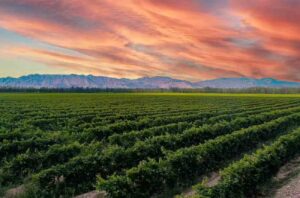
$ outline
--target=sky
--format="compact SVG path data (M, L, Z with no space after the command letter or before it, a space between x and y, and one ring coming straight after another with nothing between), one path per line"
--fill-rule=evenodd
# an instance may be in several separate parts
M193 81L229 77L275 78L283 80L300 81L300 0L144 0L123 0L119 1L105 0L0 0L0 77L10 76L15 77L36 73L45 74L88 74L121 78L137 78L147 76L164 76Z

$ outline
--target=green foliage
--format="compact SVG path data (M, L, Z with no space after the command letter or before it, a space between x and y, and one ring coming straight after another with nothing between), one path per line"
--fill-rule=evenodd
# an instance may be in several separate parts
M181 185L189 180L201 175L218 167L222 162L239 154L240 152L248 150L252 148L259 143L274 137L287 130L292 125L297 125L300 121L300 114L299 113L276 119L270 122L233 132L233 133L217 137L215 139L207 141L206 143L186 148L180 149L175 152L170 154L163 160L156 162L156 168L154 171L148 172L146 167L150 165L154 167L153 161L140 164L138 167L127 170L125 174L118 176L117 180L128 180L135 184L133 187L132 194L128 194L129 197L142 196L148 197L167 188L171 188L177 185ZM102 187L115 185L114 181L117 177L113 177L103 181L102 179L99 183L99 188L107 191L111 194L110 190ZM141 179L139 178L147 178L147 185L140 186ZM121 186L114 186L114 188L121 192L127 189L122 189Z
M234 198L251 197L259 190L260 185L264 183L270 179L278 170L282 165L299 153L300 145L300 128L291 133L280 137L270 146L266 146L262 149L257 150L254 154L244 156L244 158L234 163L225 169L221 173L221 181L215 186L211 188L207 188L200 184L196 188L200 196L206 196L214 198L223 198L230 197Z
M59 94L55 93L33 94L20 94L0 94L0 197L7 190L25 184L26 190L21 197L70 197L97 189L105 189L111 197L147 197L159 195L187 185L191 185L195 178L218 168L222 165L261 144L287 132L300 124L300 98L296 95L279 96L275 95L202 94L152 93L103 93L95 94L71 93ZM209 196L213 191L202 186L201 191ZM244 193L246 188L241 188Z

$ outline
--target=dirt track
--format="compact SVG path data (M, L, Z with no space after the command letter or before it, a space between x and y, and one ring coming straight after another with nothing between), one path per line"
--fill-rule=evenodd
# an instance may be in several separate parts
M274 183L270 192L268 196L265 197L272 198L300 198L300 157L299 157L284 165L280 170L274 179Z
M272 195L275 198L300 198L300 174L297 175L297 176L289 180L290 181L283 186L274 192L276 193Z

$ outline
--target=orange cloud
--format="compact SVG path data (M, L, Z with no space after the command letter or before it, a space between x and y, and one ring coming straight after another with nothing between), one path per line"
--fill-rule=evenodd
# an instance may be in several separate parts
M299 36L300 26L299 24L300 16L299 10L300 6L300 2L293 0L282 1L278 0L268 0L240 1L234 0L231 2L236 14L241 17L245 24L253 29L253 35L261 40L261 46L268 51L274 60L273 71L276 77L286 79L291 79L299 82L300 76L299 72L300 70L299 60L300 60L299 54L300 44L300 34Z
M35 40L75 52L71 55L41 47L25 46L16 45L11 48L11 52L32 60L46 64L50 67L62 67L67 68L74 73L88 73L120 77L134 77L162 75L191 80L197 80L221 77L237 77L241 76L258 77L272 77L289 80L300 80L298 63L300 43L299 31L300 27L297 23L300 16L297 11L300 6L299 1L291 0L285 2L278 0L255 0L251 1L237 0L194 0L186 1L168 0L164 1L154 0L126 0L122 1L98 0L49 1L45 0L1 0L0 5L0 27L7 30Z

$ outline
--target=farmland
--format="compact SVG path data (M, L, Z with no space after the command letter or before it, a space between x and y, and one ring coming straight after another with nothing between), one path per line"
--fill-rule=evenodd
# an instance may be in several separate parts
M259 192L259 187L267 182L281 167L299 154L300 148L300 95L216 94L144 93L102 93L28 94L8 94L2 93L0 99L0 197L10 190L22 186L22 197L71 197L96 190L105 192L108 197L170 197L181 194L183 197L186 189L195 186L191 196L200 197L250 197ZM221 172L218 181L212 186L207 185L205 181L210 174Z

